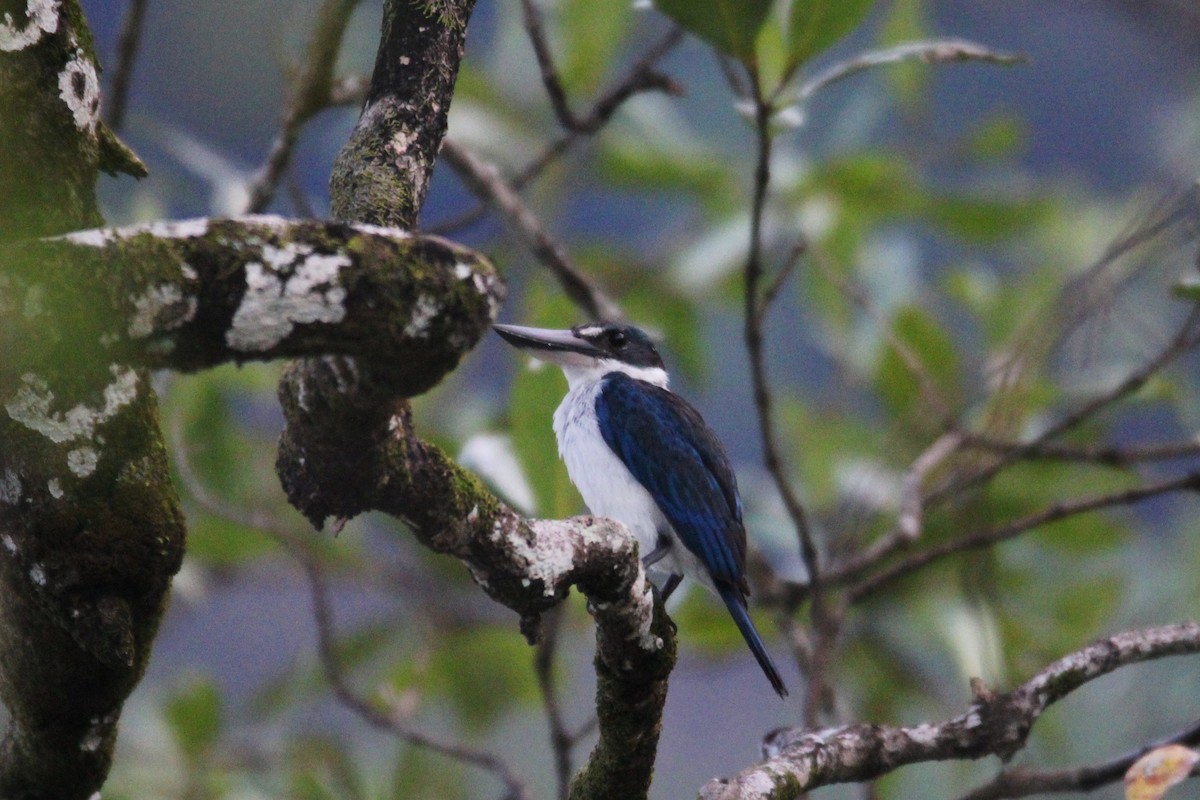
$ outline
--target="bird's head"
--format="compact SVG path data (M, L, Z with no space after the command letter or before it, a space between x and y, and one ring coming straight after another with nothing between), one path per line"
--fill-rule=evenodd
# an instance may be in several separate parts
M667 375L662 360L649 336L638 327L610 322L600 322L575 326L567 330L548 329L498 324L493 326L497 333L509 343L540 360L556 364L562 368L571 386L597 379L611 372L623 372L637 379L666 387Z

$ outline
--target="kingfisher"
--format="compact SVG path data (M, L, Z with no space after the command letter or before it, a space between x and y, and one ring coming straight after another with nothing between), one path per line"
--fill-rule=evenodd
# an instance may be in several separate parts
M783 698L788 692L747 611L746 538L741 500L729 460L717 437L693 407L668 388L668 373L651 339L637 327L604 321L560 330L496 324L493 328L506 341L538 359L560 366L566 377L569 390L552 417L559 451L572 481L593 514L621 521L637 537L645 568L667 574L660 593L665 601L686 575L719 595L774 690Z

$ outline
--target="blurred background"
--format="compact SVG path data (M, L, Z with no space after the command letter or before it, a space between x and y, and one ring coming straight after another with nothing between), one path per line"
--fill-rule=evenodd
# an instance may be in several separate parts
M936 436L929 413L885 346L884 319L914 341L946 392L969 412L988 363L1021 320L1046 305L1065 276L1086 266L1165 189L1192 181L1200 139L1200 7L1186 0L1097 0L1087 3L898 0L878 3L861 29L806 67L805 75L872 47L934 36L964 37L1029 59L1019 66L902 64L838 82L779 124L767 240L776 256L796 229L820 244L825 266L804 265L785 287L767 323L767 349L786 455L827 554L867 539L894 517L900 472ZM159 379L163 416L189 518L189 552L148 675L128 704L107 798L471 798L503 795L493 777L376 732L331 699L318 662L312 599L302 570L277 537L219 514L204 493L312 543L328 576L342 661L355 687L394 698L422 731L499 752L541 798L556 791L549 736L529 649L509 612L489 602L458 563L422 551L396 521L374 515L317 535L286 505L272 468L281 419L274 393L281 365L251 365ZM763 466L741 333L741 292L753 158L753 133L708 47L688 38L662 62L683 96L641 95L530 185L524 196L546 225L631 317L660 337L676 388L694 402L727 445L739 473L753 545L785 576L802 577L794 535ZM1170 498L1124 512L1073 519L981 554L967 555L892 588L852 614L837 659L837 698L846 718L898 723L942 720L966 708L970 675L1009 688L1054 658L1106 632L1198 616L1195 502ZM288 83L314 20L315 1L150 0L122 135L150 167L148 179L105 179L99 188L109 223L242 213L251 179L276 135ZM769 689L718 602L693 590L676 607L682 655L671 682L652 797L690 797L707 780L755 761L763 732L799 721L798 674L767 613L761 619L794 697L782 704ZM418 430L483 474L512 502L536 516L563 517L583 510L558 461L549 422L566 384L555 370L536 371L493 337L483 342L440 387L415 402ZM516 4L480 0L471 24L448 135L512 175L558 134ZM1018 762L1042 768L1104 760L1174 731L1195 717L1195 666L1158 662L1103 679L1052 709ZM539 4L573 105L583 107L670 27L663 16L630 0L553 0ZM503 321L561 326L585 321L542 267L488 213L461 224L478 203L445 165L438 166L421 224L489 253L510 285ZM272 213L327 216L329 167L357 118L357 107L329 108L305 126ZM1200 424L1189 370L1153 386L1133 410L1105 421L1116 439L1187 437ZM585 726L592 711L592 626L577 595L561 621L556 678L569 727ZM1130 347L1094 346L1054 375L1060 392L1083 391L1160 333L1160 311L1139 303L1107 328ZM1118 487L1123 477L1041 464L999 486L986 513L1042 508L1063 486ZM955 798L995 772L991 763L907 767L874 787L881 797ZM351 19L338 74L370 74L381 8L366 0ZM112 64L127 2L83 0L103 65ZM870 315L844 289L849 280L870 298ZM819 796L863 796L861 789L832 787ZM929 524L956 526L960 509Z

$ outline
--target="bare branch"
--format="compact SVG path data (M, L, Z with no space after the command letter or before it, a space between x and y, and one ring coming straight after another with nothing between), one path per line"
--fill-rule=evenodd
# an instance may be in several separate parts
M852 587L849 594L851 602L859 602L885 586L935 561L967 550L987 547L1012 538L1031 529L1073 516L1102 509L1136 504L1155 497L1176 492L1200 490L1200 473L1190 472L1186 475L1113 493L1075 499L1056 503L1038 512L1002 525L969 533L913 554L897 563L863 579Z
M574 741L564 722L554 681L554 663L565 608L560 606L543 616L542 637L535 647L534 670L542 697L550 733L551 744L554 755L559 800L567 800L572 775L571 752Z
M508 181L512 188L519 192L534 180L551 164L559 159L581 140L600 131L626 101L644 91L660 90L673 95L682 93L682 89L670 79L654 72L653 67L683 39L682 29L675 25L672 30L653 45L631 66L625 77L600 96L586 115L576 120L576 124L545 147L542 152ZM472 225L483 217L489 206L486 201L455 217L428 227L430 233L446 234Z
M962 800L997 800L1049 793L1090 791L1104 785L1122 780L1131 766L1146 753L1171 744L1194 746L1200 744L1200 721L1176 734L1144 746L1130 753L1102 764L1055 770L1035 770L1017 767L1004 769L990 782L963 796ZM1200 770L1194 769L1192 774L1196 775Z
M744 336L752 374L754 396L765 463L783 500L797 532L803 561L808 572L810 585L815 585L819 579L818 555L805 510L793 490L779 454L773 427L772 398L765 370L762 323L763 317L759 310L762 299L759 286L763 273L763 221L770 184L770 164L773 138L770 129L771 108L763 97L756 76L752 75L756 101L757 157L753 188L749 250L744 270L745 295L744 322Z
M671 79L652 70L650 65L682 38L682 30L676 25L664 41L669 42L664 50L661 43L635 64L629 75L596 104L591 113L584 117L579 117L570 109L565 90L552 56L539 11L532 0L521 0L524 23L537 60L542 79L556 117L563 128L571 133L582 134L594 133L625 100L639 92L655 90L677 93L680 89Z
M468 150L451 139L445 139L442 149L442 156L458 173L470 190L500 213L510 229L557 278L567 296L595 320L618 320L624 318L619 306L600 289L589 281L568 256L563 246L552 238L511 185L504 181L494 166L484 162Z
M1126 666L1163 657L1200 653L1200 623L1186 623L1119 633L1065 656L1007 694L997 695L977 690L977 699L965 713L941 723L902 727L861 723L823 730L782 729L772 733L764 743L765 763L746 769L732 779L714 779L700 791L701 800L784 800L824 785L868 780L908 764L951 759L974 759L994 755L1006 760L1023 748L1032 726L1046 708L1092 680Z
M959 433L965 446L1005 455L1015 450L1024 450L1023 459L1034 460L1038 459L1090 463L1117 468L1126 468L1139 463L1166 461L1193 457L1200 454L1200 441L1192 439L1157 444L1121 446L1111 445L1083 446L1045 442L1031 449L1026 443L1006 441L971 432Z
M130 0L129 7L124 18L117 45L117 50L112 82L106 98L106 123L114 131L120 130L123 125L135 64L140 44L148 0Z
M1088 401L1047 427L1034 439L999 456L990 463L964 475L955 476L929 493L926 498L926 504L935 504L989 480L1005 468L1086 421L1093 418L1102 411L1138 391L1155 375L1176 359L1200 344L1200 306L1193 308L1171 339L1152 357L1107 392Z
M290 91L280 128L265 162L251 182L246 212L251 213L262 212L270 202L289 162L301 128L305 123L319 112L334 103L334 85L333 71L348 20L360 0L325 0L321 7L301 66Z
M834 64L801 84L796 94L797 103L803 104L818 92L841 80L867 70L904 61L917 60L932 64L964 62L981 62L1005 65L1024 63L1027 59L1023 55L998 51L981 44L956 38L911 42L880 50L870 51Z
M339 703L373 726L388 733L409 744L482 769L492 774L503 783L507 791L506 797L515 800L526 800L530 797L523 783L500 757L492 753L460 744L444 742L412 726L401 709L383 706L361 695L352 688L337 658L333 616L323 575L317 561L302 547L291 550L300 562L308 579L313 603L318 641L318 652L323 671Z

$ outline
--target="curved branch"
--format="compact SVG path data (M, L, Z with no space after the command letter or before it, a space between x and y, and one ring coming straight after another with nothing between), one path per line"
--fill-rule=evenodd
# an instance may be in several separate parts
M1200 741L1200 721L1174 735L1143 746L1126 755L1101 764L1062 769L1041 771L1024 768L1003 769L993 780L963 796L961 800L996 800L1056 792L1068 792L1089 791L1107 784L1123 780L1130 767L1143 756L1152 751L1173 744L1177 744L1195 747Z
M294 364L282 381L279 395L289 424L281 439L277 469L290 501L318 526L328 516L349 517L368 510L380 510L407 521L417 539L429 549L462 559L476 582L494 599L518 613L527 638L537 638L541 614L565 598L573 585L586 595L597 626L597 706L601 711L600 740L587 765L571 789L573 799L644 797L652 773L668 677L675 660L675 641L660 603L656 603L638 558L636 542L620 523L588 516L565 521L526 520L486 491L476 477L414 434L408 402L377 389L365 365L351 371L335 359Z
M567 296L594 320L620 320L624 316L619 307L604 291L589 281L572 261L561 244L555 241L522 199L513 186L503 180L494 166L483 161L451 138L444 142L442 153L472 192L497 209L513 231L540 261L548 267L558 280Z
M1169 656L1200 653L1200 624L1193 622L1119 633L1063 657L1008 694L994 695L984 689L977 690L977 700L965 713L941 723L902 727L862 724L819 730L782 729L770 735L764 745L767 762L745 770L732 779L714 779L699 792L702 800L784 800L824 785L871 779L905 765L929 761L997 756L1006 760L1022 749L1033 724L1046 708L1092 680L1127 665Z

